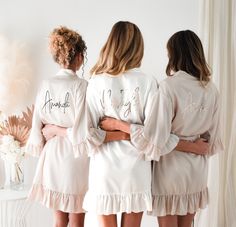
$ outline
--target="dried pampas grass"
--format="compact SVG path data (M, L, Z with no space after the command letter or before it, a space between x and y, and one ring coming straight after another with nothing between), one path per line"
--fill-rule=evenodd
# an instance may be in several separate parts
M22 43L17 41L13 41L11 42L4 37L0 35L0 110L6 115L14 114L20 110L25 103L29 94L29 89L33 78L30 60L27 54L26 46Z
M20 144L20 146L24 146L26 143L28 139L32 125L32 120L34 108L34 106L31 107L33 108L28 108L27 106L27 111L23 112L21 117L13 115L14 116L9 116L5 121L1 123L0 128L0 136L9 135L13 136L15 140L17 140Z

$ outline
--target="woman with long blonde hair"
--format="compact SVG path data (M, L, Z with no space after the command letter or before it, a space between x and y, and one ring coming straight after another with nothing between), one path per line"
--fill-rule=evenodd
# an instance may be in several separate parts
M92 123L91 127L96 128L99 124L99 120L105 116L112 117L130 122L142 124L145 118L146 111L150 108L148 102L150 98L156 91L156 84L155 80L141 72L139 68L143 57L144 45L142 35L138 27L134 23L120 21L114 25L106 42L100 53L99 59L91 71L92 75L87 90L87 103ZM143 211L152 211L151 190L151 163L145 160L143 152L136 149L130 141L124 140L101 144L97 149L95 154L91 157L89 181L89 189L86 195L84 205L84 209L96 213L99 217L100 227L117 227L117 213L122 213L121 226L126 227L130 226L135 227L140 226Z

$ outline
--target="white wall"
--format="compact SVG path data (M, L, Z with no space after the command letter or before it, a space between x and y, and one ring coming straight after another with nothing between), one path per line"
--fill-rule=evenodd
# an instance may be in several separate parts
M167 62L166 43L171 34L179 30L186 29L198 30L198 9L199 5L197 0L121 0L117 1L111 0L83 0L42 0L38 1L26 0L0 0L0 34L7 36L10 40L19 40L26 43L28 47L34 69L35 83L31 87L37 87L37 85L42 79L54 74L57 70L57 65L53 62L47 49L48 35L55 26L64 25L77 30L83 35L88 47L88 62L85 69L87 73L91 66L95 63L100 49L104 43L110 30L112 25L119 20L128 20L137 24L143 33L145 44L145 54L142 67L145 72L155 76L160 80L164 78L165 74L165 66ZM52 226L52 221L51 212L37 204L32 211L30 223L30 227L36 227L40 226L48 227ZM27 184L31 182L37 160L29 159L26 166L26 178ZM157 226L155 218L144 216L142 227L147 227ZM89 214L87 220L86 226L90 226L96 227L96 217ZM32 96L28 98L33 102L36 93L36 89L32 89Z

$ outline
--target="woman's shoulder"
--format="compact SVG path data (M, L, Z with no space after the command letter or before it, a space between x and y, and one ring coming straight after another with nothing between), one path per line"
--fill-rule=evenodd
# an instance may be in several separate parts
M40 88L44 90L47 89L54 89L60 90L64 88L64 89L68 90L72 89L73 90L79 88L84 88L86 89L88 82L84 79L77 76L69 77L64 77L62 78L57 76L53 76L47 79L42 80Z
M184 71L180 70L169 76L166 76L166 78L160 82L160 86L168 88L173 89L176 87L187 88L197 87L201 87L199 79L191 75Z
M219 97L219 91L217 87L213 81L211 80L204 86L202 85L198 79L185 72L181 71L178 71L178 72L172 75L173 76L168 76L163 80L159 83L159 89L164 92L169 94L176 93L180 90L180 88L183 90L188 90L195 89L200 92L206 92L211 96Z
M68 85L68 89L71 88L73 90L79 91L78 90L83 93L84 92L86 91L88 84L88 83L85 79L77 77L75 78L73 79L75 80L70 81L70 83Z
M100 75L92 75L88 81L87 80L88 86L88 88L93 90L97 90L101 88L105 85L107 81L104 75L102 74L98 74Z
M155 85L158 86L157 84L158 84L157 80L153 75L149 75L151 74L145 72L138 68L136 69L130 70L126 72L125 73L124 75L127 80L129 78L132 83L136 81L143 85L148 86L152 84L156 84Z
M147 74L140 70L129 70L119 75L115 76L105 73L97 75L92 76L88 82L89 84L89 88L94 88L92 89L99 90L100 88L104 88L118 85L126 87L127 85L128 87L137 86L147 88L151 86L155 86L158 87L158 85L157 81L155 77Z
M211 80L210 80L206 86L206 89L210 91L212 94L218 98L219 96L219 91L215 83Z
M175 78L173 77L175 76L167 76L167 77L160 81L159 84L159 88L168 88L174 85L175 84L177 79Z

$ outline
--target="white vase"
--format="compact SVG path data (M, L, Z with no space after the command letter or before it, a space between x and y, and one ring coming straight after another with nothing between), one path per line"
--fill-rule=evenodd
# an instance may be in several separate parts
M11 164L10 169L10 188L14 190L22 190L24 185L24 175L23 162L19 163L17 163Z
M24 175L23 162L19 163L14 163L5 161L5 181L5 185L6 187L10 187L10 189L17 190L22 190L24 187Z

